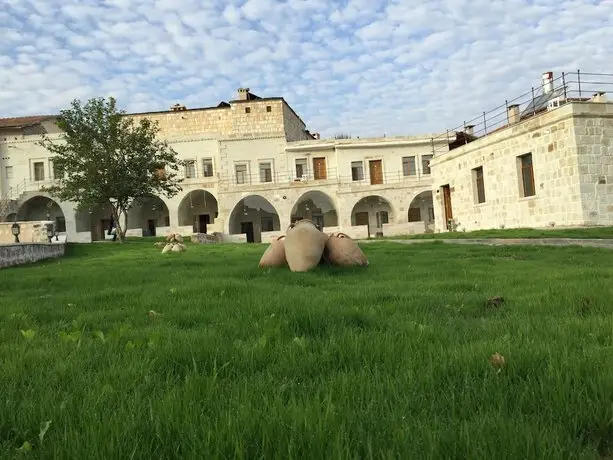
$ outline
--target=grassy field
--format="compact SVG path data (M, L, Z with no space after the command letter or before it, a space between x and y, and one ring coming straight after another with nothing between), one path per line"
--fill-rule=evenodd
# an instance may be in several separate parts
M612 252L604 250L540 247L456 247L438 243L410 246L385 242L363 245L372 265L365 269L320 268L308 274L293 274L284 269L262 270L256 267L265 245L189 245L187 253L162 255L150 242L72 246L64 259L0 271L0 458L113 459L289 459L446 458L463 459L605 459L613 453L613 277ZM495 352L504 356L505 365L495 366L488 361ZM503 296L502 304L487 305L491 296Z
M613 239L613 227L589 227L591 228L543 229L520 228L518 229L498 229L482 230L466 232L461 231L410 235L397 237L390 237L390 239L456 239L505 238L509 239L520 238L557 238L602 239Z

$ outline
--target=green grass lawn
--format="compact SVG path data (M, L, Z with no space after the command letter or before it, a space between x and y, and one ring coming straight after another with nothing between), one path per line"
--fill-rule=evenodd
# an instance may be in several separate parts
M586 227L588 228L546 229L518 228L519 229L497 229L470 231L465 232L461 231L409 235L397 237L390 237L390 239L456 239L505 238L509 239L520 238L557 238L602 239L613 239L613 227Z
M70 246L62 260L0 271L0 458L113 459L332 459L403 458L512 459L605 458L613 454L613 269L610 251L578 248L450 246L438 243L410 246L386 242L363 245L372 265L365 269L320 268L308 274L256 267L264 245L188 245L188 253L163 255L151 242ZM507 363L498 372L488 359L497 351ZM485 305L492 295L505 298L501 306Z

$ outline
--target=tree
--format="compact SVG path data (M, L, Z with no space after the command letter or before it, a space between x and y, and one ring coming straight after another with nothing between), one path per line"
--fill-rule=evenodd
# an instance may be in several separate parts
M158 125L145 117L137 123L116 107L116 100L111 97L108 101L103 98L92 98L84 105L76 98L70 108L61 111L57 124L61 131L60 142L54 142L45 135L39 143L53 155L54 168L62 173L55 184L44 189L58 200L77 202L77 209L91 209L99 205L110 204L119 239L123 243L128 223L128 209L146 195L163 195L170 198L182 190L177 173L183 162L177 158L177 154L166 142L157 138ZM119 221L122 215L124 219L123 227Z

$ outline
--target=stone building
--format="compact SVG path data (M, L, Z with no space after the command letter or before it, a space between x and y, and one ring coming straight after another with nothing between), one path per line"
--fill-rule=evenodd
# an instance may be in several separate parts
M263 242L285 230L291 220L310 218L322 225L325 231L342 231L356 237L423 232L434 229L434 210L429 162L434 148L446 146L444 141L433 135L369 139L321 139L307 130L306 125L282 97L262 98L241 87L236 99L213 107L190 109L177 103L169 111L129 114L136 119L146 117L159 122L160 133L186 163L182 176L183 191L173 198L149 197L129 211L128 236L159 235L171 230L186 234L220 232L229 240ZM74 203L56 201L40 189L57 178L49 152L36 143L43 132L52 138L60 135L53 115L0 119L0 222L53 220L59 232L65 234L68 241L86 242L104 239L111 215L107 205L76 213Z
M541 87L515 102L502 106L502 122L497 125L488 122L485 113L481 124L466 127L450 136L447 148L437 150L431 163L435 209L435 231L530 227L537 228L575 226L613 225L613 103L606 101L605 92L597 89L608 81L613 85L613 75L569 73L554 79L551 71L543 74ZM479 126L480 136L475 135L475 126Z

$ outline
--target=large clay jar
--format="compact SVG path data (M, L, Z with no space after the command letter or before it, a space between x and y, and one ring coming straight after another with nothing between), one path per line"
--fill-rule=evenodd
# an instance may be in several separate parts
M368 266L368 260L356 242L344 233L339 232L331 235L330 236L326 243L325 250L325 257L331 264L341 266Z
M306 272L318 265L321 260L324 249L328 236L319 230L313 222L309 220L301 220L292 225L288 230L285 240L285 255L290 271L295 272Z
M285 236L283 235L273 240L262 256L259 262L259 267L280 267L286 265L286 261L285 252L284 242Z

